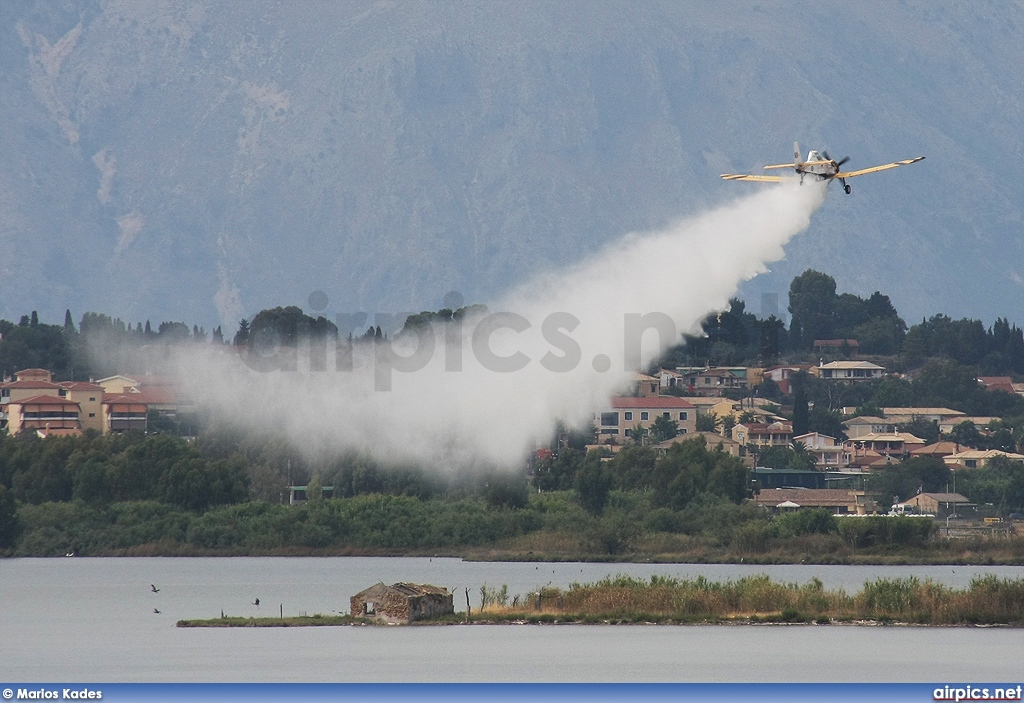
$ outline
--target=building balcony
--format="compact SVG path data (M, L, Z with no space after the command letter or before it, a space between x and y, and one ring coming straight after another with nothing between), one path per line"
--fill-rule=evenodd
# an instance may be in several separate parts
M140 418L111 418L108 424L110 431L147 430L147 425L146 417Z

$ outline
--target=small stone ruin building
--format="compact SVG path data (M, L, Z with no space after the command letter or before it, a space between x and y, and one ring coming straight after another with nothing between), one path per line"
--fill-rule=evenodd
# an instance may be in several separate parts
M357 617L377 618L389 623L408 623L454 613L453 596L447 589L435 586L406 583L396 583L390 586L378 583L351 597L350 601L351 615Z

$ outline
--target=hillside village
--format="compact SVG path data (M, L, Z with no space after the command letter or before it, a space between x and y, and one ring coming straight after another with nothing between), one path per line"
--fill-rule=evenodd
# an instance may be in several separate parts
M1024 463L1024 454L1000 449L979 449L955 440L958 427L969 426L981 437L991 437L1000 417L971 415L945 407L884 407L878 416L858 414L858 407L841 408L842 432L835 436L818 431L794 434L793 408L755 395L767 379L785 394L797 373L832 383L855 384L881 380L888 374L883 366L864 360L838 360L816 365L780 365L764 368L715 366L663 368L655 375L637 373L630 394L610 398L607 408L594 414L593 441L586 449L609 458L629 446L648 446L661 453L682 441L700 437L706 445L740 460L751 471L752 501L768 509L826 508L836 514L873 514L892 510L969 518L979 507L954 490L938 493L921 493L897 503L859 488L865 476L878 473L901 461L925 457L942 460L952 473L982 468L995 459ZM129 432L146 433L172 427L178 414L197 411L173 378L149 374L115 375L93 381L55 381L51 370L35 368L21 370L0 382L0 430L12 435L33 431L39 438L75 436L91 431L104 435ZM759 458L774 447L796 452L807 460L807 468L775 468L761 465ZM1014 383L1010 377L980 377L979 386L991 392L1011 392L1024 398L1024 383ZM917 423L933 426L941 439L932 442L900 428ZM289 502L308 499L305 486L293 486L289 492ZM833 340L816 341L816 348L834 347Z
M593 415L597 442L588 449L613 454L627 446L646 443L663 452L676 443L699 435L709 445L743 461L757 487L753 502L770 509L826 508L835 513L863 515L893 510L910 514L956 515L964 519L980 514L968 498L953 491L915 495L904 502L891 503L881 496L843 486L861 485L863 477L881 472L902 461L917 458L941 459L952 473L982 468L995 459L1024 463L1024 454L998 449L979 449L949 438L957 436L959 426L970 427L981 437L991 437L990 426L999 425L1001 417L971 415L945 407L884 407L879 416L858 414L858 407L841 408L843 434L837 437L816 431L794 434L791 406L786 413L780 404L754 395L766 378L788 392L790 379L799 372L829 382L858 383L881 380L887 375L885 367L864 360L839 360L815 365L779 365L766 368L716 367L661 369L657 375L637 374L631 395L611 398L608 409ZM761 466L757 459L768 448L794 449L809 459L807 469L780 469ZM1024 383L1014 383L1010 377L980 377L979 386L989 391L1009 392L1024 397ZM931 442L899 428L920 423L933 426L941 440ZM657 421L670 421L675 436L667 439L657 437ZM815 348L837 347L838 340L815 341ZM713 430L697 430L700 424Z
M987 330L979 321L934 317L908 329L885 296L836 295L831 278L810 270L793 282L789 328L775 317L756 318L738 301L703 322L703 336L688 337L593 414L591 427L557 427L514 474L484 475L470 467L429 467L389 463L359 451L317 458L304 454L283 434L246 432L200 407L157 363L174 345L206 345L227 355L244 353L260 330L269 327L290 340L301 328L344 342L334 324L293 307L270 309L241 322L233 340L180 323L128 324L88 312L76 329L69 310L63 326L43 324L35 315L0 324L0 523L4 547L26 554L61 553L72 544L170 544L199 553L296 548L371 549L446 548L560 536L582 553L609 553L699 544L740 553L795 549L806 539L840 540L829 550L929 537L1000 537L1020 531L1024 492L1024 332L1001 319ZM899 535L876 525L869 537L819 517L894 515L931 515L929 530ZM466 310L444 310L411 316L405 326L456 321ZM372 327L352 343L387 344L387 336ZM334 513L367 510L358 529ZM151 526L129 538L121 521ZM380 519L392 509L402 532Z

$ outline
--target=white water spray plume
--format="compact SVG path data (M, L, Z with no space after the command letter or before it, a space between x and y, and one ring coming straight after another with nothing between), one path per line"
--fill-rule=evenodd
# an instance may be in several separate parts
M320 457L359 450L387 462L412 463L443 472L521 466L527 452L551 440L556 422L582 428L633 380L633 373L655 361L686 332L696 332L707 313L725 309L740 283L766 270L766 264L783 257L783 244L805 229L826 195L824 184L785 184L763 190L657 232L628 235L574 266L528 281L489 306L486 315L371 342L348 345L344 328L337 351L332 340L324 370L315 370L308 348L292 370L256 371L234 354L190 351L181 358L180 378L200 406L212 409L220 419L255 431L285 433L300 449Z

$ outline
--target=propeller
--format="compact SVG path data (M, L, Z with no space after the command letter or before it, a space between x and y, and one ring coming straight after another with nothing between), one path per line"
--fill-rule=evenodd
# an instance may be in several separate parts
M836 162L836 166L840 167L844 164L849 161L850 157L847 156ZM832 160L827 151L823 149L822 154L825 158L825 159L830 161Z

